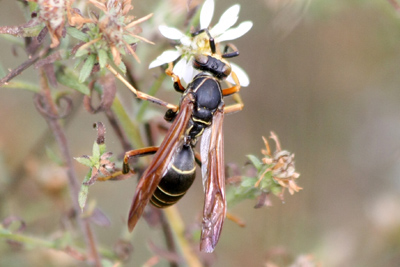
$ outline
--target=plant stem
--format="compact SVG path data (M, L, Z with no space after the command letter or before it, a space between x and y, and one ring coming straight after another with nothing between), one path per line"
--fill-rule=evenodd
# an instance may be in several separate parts
M72 201L74 211L77 216L77 220L83 234L86 244L90 251L91 256L94 260L96 266L102 266L101 263L100 257L97 251L96 241L88 220L84 219L79 216L80 210L78 199L79 191L79 183L73 166L72 159L68 146L67 138L58 120L49 116L43 115L53 133L64 161L67 167L67 172L69 187L70 196ZM44 97L44 103L50 113L57 116L57 109L55 104L52 99L50 90L42 67L40 70L40 77L42 93Z
M144 144L141 137L140 131L138 126L135 122L130 119L118 97L119 96L116 96L112 105L111 110L114 112L126 134L135 148L144 146Z
M148 94L152 96L154 96L156 93L160 88L166 76L166 74L164 73L160 75L159 76L153 84L147 93ZM136 116L137 121L141 122L143 119L144 114L149 104L149 101L142 101Z
M195 267L199 266L199 267L203 266L198 258L193 252L188 241L186 239L184 233L184 224L182 219L176 206L172 206L165 209L165 213L171 227L171 228L175 235L177 242L181 249L188 266Z

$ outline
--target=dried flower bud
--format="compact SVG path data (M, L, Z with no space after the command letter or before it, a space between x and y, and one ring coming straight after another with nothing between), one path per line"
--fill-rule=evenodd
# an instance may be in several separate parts
M65 0L29 0L27 1L37 2L39 9L38 16L41 21L45 22L50 34L52 42L50 46L52 48L56 47L59 45L62 34L64 27L65 18L64 15L66 8L65 4Z

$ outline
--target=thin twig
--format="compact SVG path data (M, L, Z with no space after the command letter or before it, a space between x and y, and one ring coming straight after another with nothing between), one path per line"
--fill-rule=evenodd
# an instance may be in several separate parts
M53 133L62 155L64 161L67 167L67 173L69 185L69 190L72 201L74 211L78 214L80 213L80 209L78 200L79 190L79 184L74 168L71 155L69 150L68 145L67 139L63 130L58 120L48 116L44 116L45 119ZM84 219L77 215L77 221L80 226L88 248L96 266L102 267L100 257L98 253L95 238L94 236L88 220ZM40 69L40 78L44 104L48 107L48 112L53 112L53 115L57 115L57 109L55 104L52 99L45 75L43 69Z
M42 57L47 54L48 50L48 49L49 48L41 50L37 55L31 57L26 61L16 68L10 71L9 74L8 74L0 80L0 87L7 83L8 82L12 79L20 74L32 65Z

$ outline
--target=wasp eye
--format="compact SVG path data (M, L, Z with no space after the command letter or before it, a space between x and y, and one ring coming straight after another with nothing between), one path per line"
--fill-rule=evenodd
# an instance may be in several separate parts
M196 54L194 58L196 62L202 65L203 65L207 64L208 60L208 56L206 55L200 54Z

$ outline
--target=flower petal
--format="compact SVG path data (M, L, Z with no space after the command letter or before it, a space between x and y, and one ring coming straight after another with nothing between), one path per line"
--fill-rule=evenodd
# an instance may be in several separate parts
M247 74L242 68L237 65L233 63L230 63L232 70L237 76L241 86L243 87L247 87L248 86L250 82L249 78ZM227 81L231 83L235 83L231 75L230 74L227 78Z
M191 82L192 81L194 76L193 75L194 69L192 63L192 61L190 60L188 61L187 62L187 63L185 67L185 73L183 77L182 77L187 84Z
M169 39L176 40L178 40L184 37L186 35L179 30L173 27L169 27L165 25L160 25L159 28L160 33L165 37Z
M200 17L200 28L203 29L208 28L211 22L213 16L214 10L214 0L206 0L203 5L201 10Z
M210 30L210 34L214 37L216 37L222 34L226 31L236 23L238 19L238 15L240 10L240 6L241 5L237 4L231 7L224 12L221 17L218 23Z
M173 73L177 75L181 78L183 78L185 74L186 70L186 66L187 62L186 58L182 57L175 65L173 69Z
M242 22L238 27L234 28L231 29L227 31L220 36L216 38L216 42L222 42L224 41L236 39L244 35L245 34L252 28L253 24L251 21L244 21L246 22Z
M169 50L165 51L153 61L150 63L149 68L150 69L164 64L172 62L178 58L181 54L181 53L176 50Z
M185 46L189 47L192 43L192 41L190 37L186 36L184 36L184 37L180 39L181 44L184 46Z

